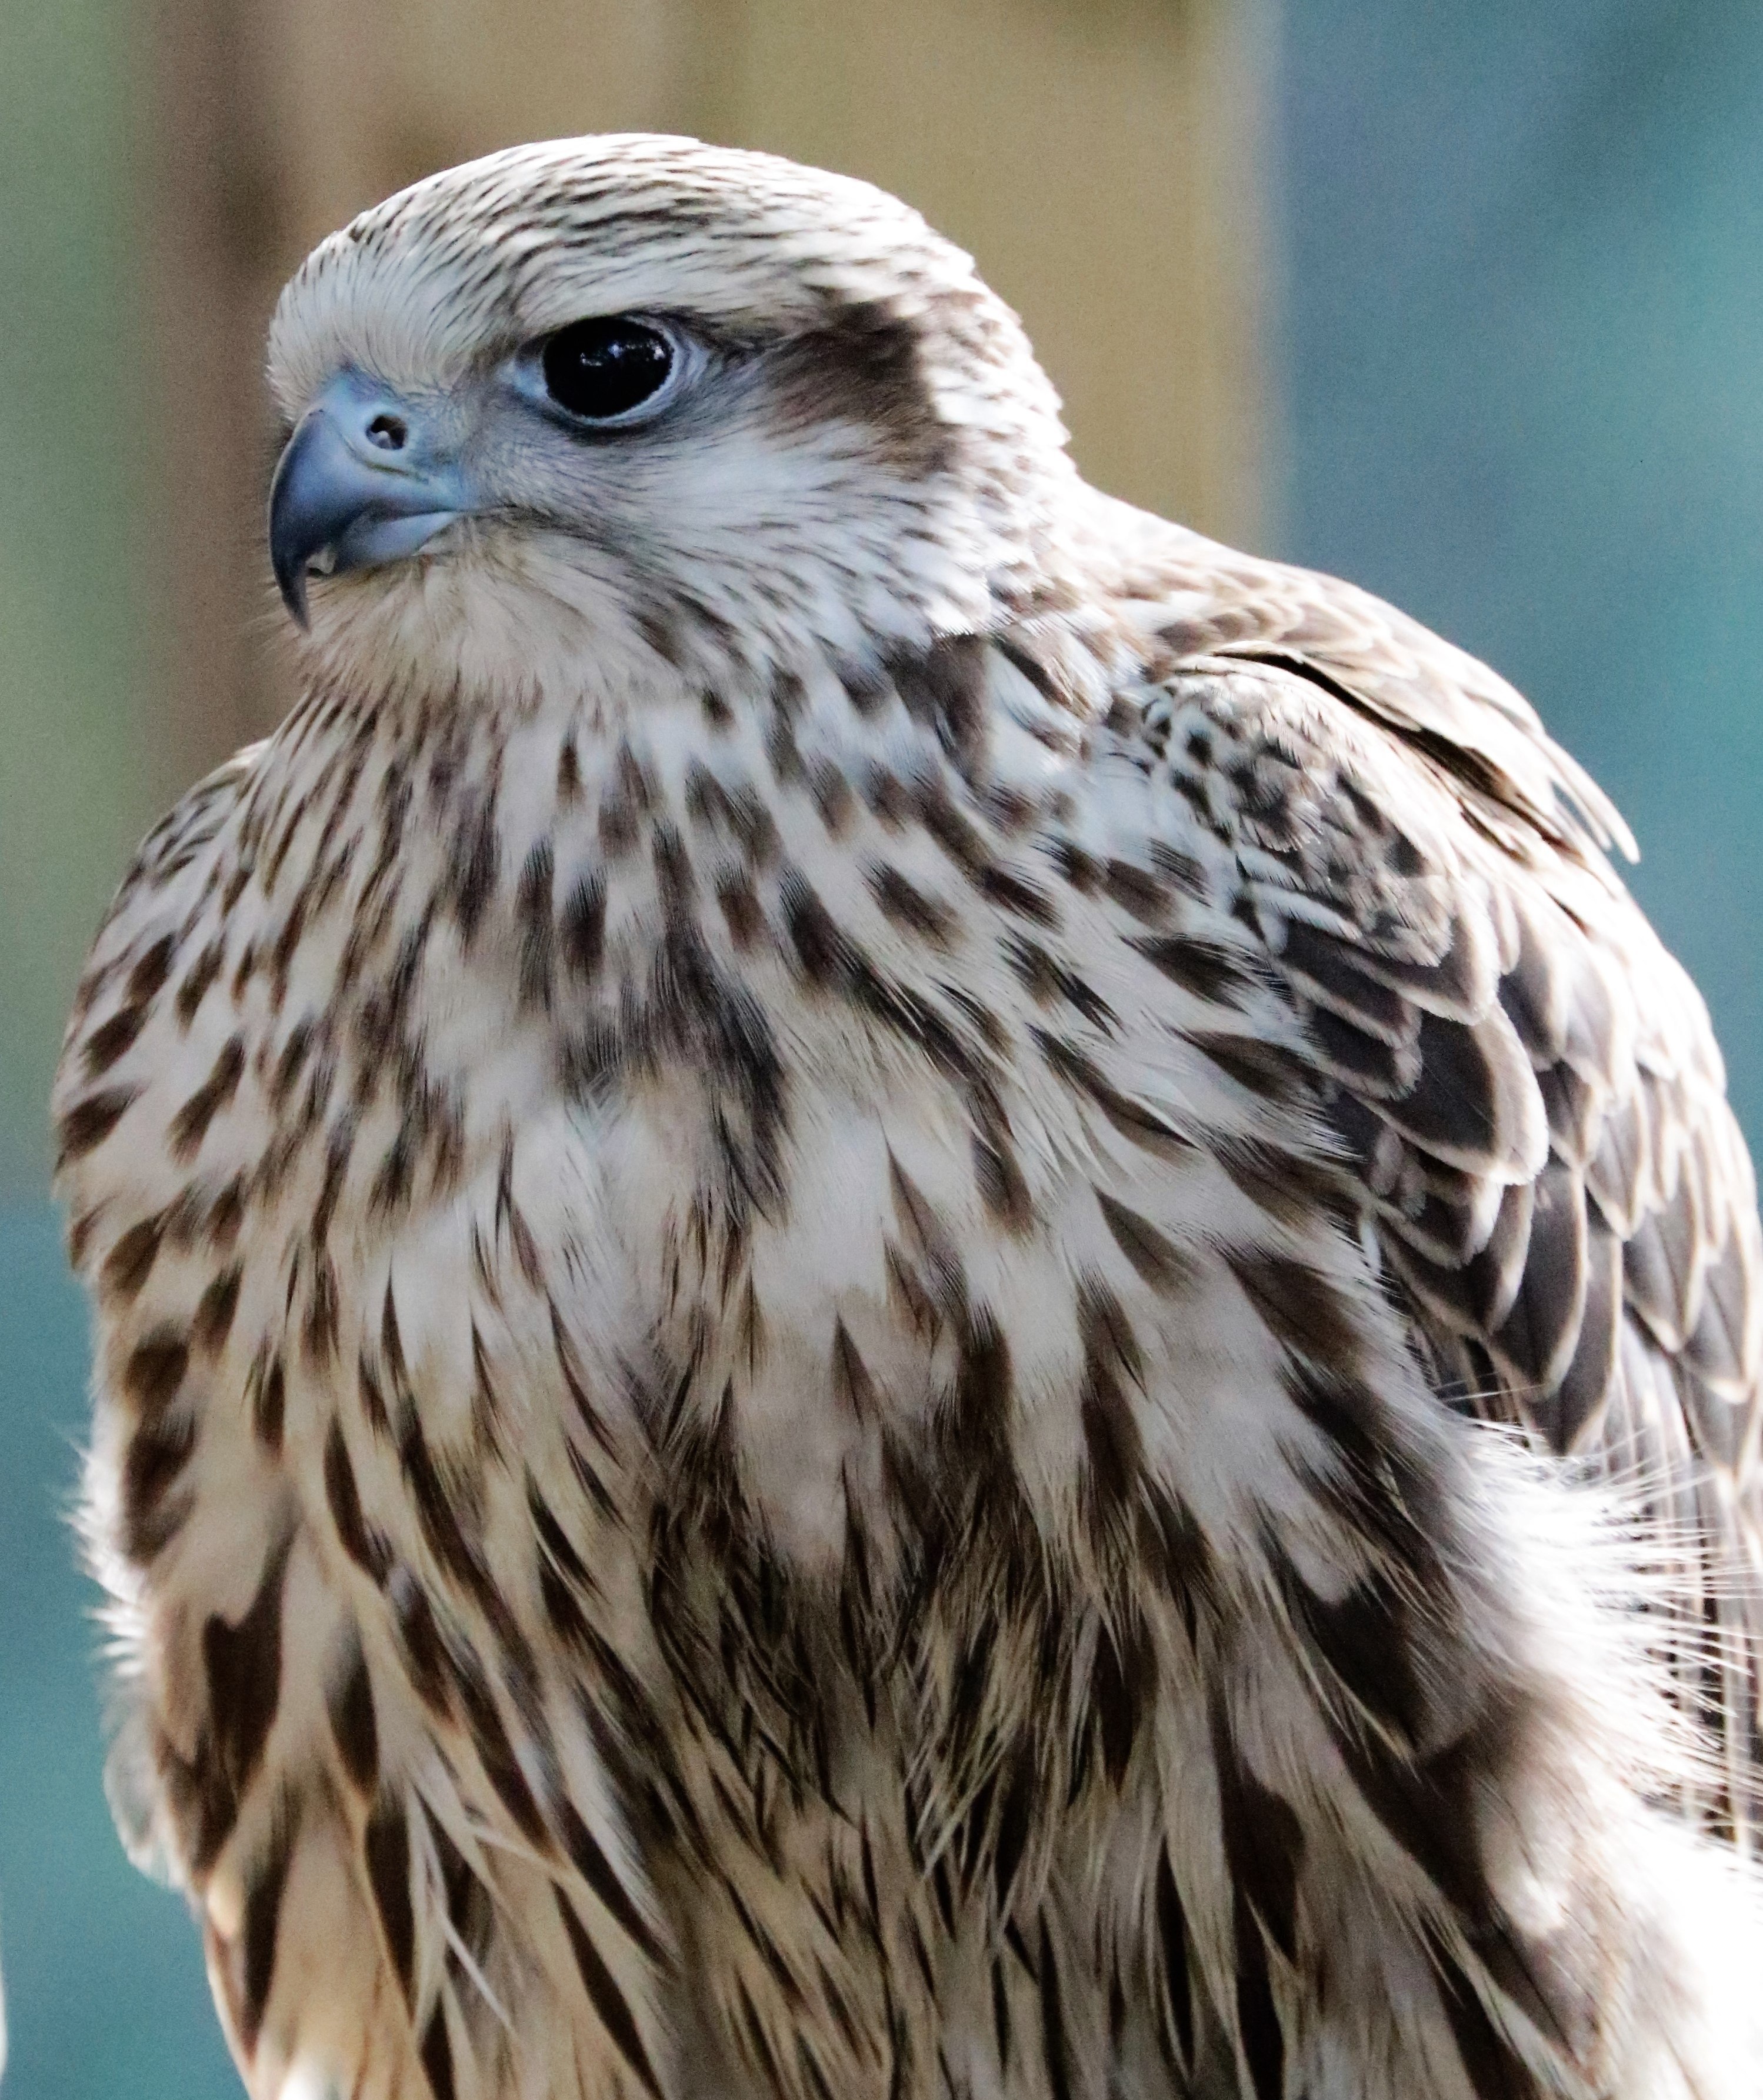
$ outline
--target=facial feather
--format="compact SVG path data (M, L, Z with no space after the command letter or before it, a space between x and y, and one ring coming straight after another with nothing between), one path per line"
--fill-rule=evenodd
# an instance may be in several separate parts
M737 655L779 658L804 640L854 655L969 627L1047 540L1049 506L1073 485L1054 399L1012 315L976 278L970 262L897 201L844 179L814 175L785 162L679 142L610 139L522 148L417 184L320 247L284 293L271 338L271 386L291 423L340 371L357 371L434 416L477 488L474 512L387 589L342 582L316 590L321 642L353 659L377 667L428 633L496 676L492 633L506 638L505 680L530 684L536 660L578 655L585 607L628 677L641 675L646 655L701 675ZM687 339L699 367L671 411L652 425L584 438L534 412L508 375L522 347L584 316L627 313L668 318Z

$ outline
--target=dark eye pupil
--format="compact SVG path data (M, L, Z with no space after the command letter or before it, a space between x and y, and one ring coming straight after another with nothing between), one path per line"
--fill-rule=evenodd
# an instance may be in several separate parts
M569 413L589 420L606 420L620 416L651 397L666 381L673 362L673 346L660 331L624 317L586 320L562 329L544 344L543 373L549 396Z

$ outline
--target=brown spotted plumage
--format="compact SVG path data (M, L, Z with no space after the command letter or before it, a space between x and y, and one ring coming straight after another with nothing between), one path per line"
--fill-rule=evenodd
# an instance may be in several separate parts
M305 640L306 693L281 729L199 786L145 843L99 937L71 1024L55 1105L73 1256L96 1301L98 1392L86 1520L126 1661L114 1793L130 1845L189 1890L230 2040L252 2094L392 2100L1658 2100L1763 2093L1752 1973L1763 1946L1747 1845L1757 1758L1759 1222L1703 1009L1611 874L1614 813L1493 674L1350 587L1227 552L1087 490L1020 329L960 257L891 199L764 157L636 137L520 149L421 183L324 244L283 297L271 377L295 431L275 487L271 554Z

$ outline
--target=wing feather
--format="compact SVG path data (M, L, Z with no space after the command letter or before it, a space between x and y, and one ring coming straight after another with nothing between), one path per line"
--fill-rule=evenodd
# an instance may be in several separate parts
M1763 1247L1751 1160L1724 1096L1724 1073L1703 1002L1615 876L1602 849L1629 843L1618 816L1510 688L1464 655L1350 587L1238 557L1196 558L1172 585L1152 698L1135 717L1173 790L1232 849L1236 915L1257 932L1304 1021L1329 1113L1360 1176L1379 1246L1447 1391L1477 1411L1519 1424L1550 1452L1591 1460L1642 1498L1651 1552L1668 1571L1680 1639L1673 1653L1686 1699L1717 1725L1725 1764L1712 1811L1743 1830L1756 1789L1763 1547Z

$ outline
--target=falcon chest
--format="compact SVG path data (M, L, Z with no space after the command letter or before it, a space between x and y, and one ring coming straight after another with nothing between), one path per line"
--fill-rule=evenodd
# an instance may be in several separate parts
M1080 842L1097 801L1117 834L1151 822L1136 775L1080 777L1056 740L1002 739L981 792L896 696L860 706L790 683L743 717L708 700L613 723L585 707L497 719L308 704L258 761L213 843L182 871L175 988L150 1014L136 1052L169 1139L150 1171L138 1148L97 1161L138 1179L127 1203L192 1219L197 1273L165 1268L161 1312L188 1321L205 1256L231 1295L225 1357L214 1369L318 1498L327 1426L364 1365L363 1405L396 1439L398 1403L463 1477L558 1449L578 1379L621 1447L667 1453L680 1439L718 1441L778 1543L805 1568L835 1564L853 1507L870 1507L885 1531L890 1458L924 1443L994 1334L1009 1338L991 1437L1061 1529L1084 1473L1113 1465L1115 1436L1074 1403L1116 1328L1188 1402L1118 1434L1181 1436L1183 1469L1235 1477L1252 1464L1241 1388L1267 1344L1233 1291L1197 1289L1221 1238L1252 1245L1271 1230L1243 1174L1220 1172L1212 1149L1273 1127L1272 1083L1247 1088L1201 1023L1256 1024L1229 929L1171 869L1181 856L1098 858Z

